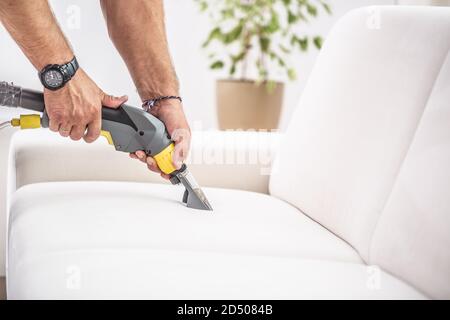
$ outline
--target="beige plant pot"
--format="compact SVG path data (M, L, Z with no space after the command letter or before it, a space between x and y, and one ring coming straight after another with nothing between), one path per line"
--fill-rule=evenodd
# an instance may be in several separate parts
M220 130L233 129L265 129L269 130L278 128L278 125L283 99L284 84L278 83L272 92L268 92L265 85L257 85L252 81L228 80L217 80L217 107L219 124Z

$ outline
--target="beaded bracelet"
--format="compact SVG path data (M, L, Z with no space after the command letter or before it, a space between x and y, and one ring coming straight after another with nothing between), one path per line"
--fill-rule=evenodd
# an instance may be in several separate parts
M142 108L147 112L159 102L163 100L175 99L180 101L180 103L182 102L182 98L178 96L162 96L153 99L145 100L142 105Z

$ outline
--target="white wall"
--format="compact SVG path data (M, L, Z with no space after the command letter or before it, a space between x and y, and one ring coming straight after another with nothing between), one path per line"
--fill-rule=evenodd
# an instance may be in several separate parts
M187 113L191 122L200 121L203 129L216 128L215 97L215 80L218 75L208 70L209 61L200 46L210 28L208 18L200 14L197 7L193 0L166 0L167 29L173 58L180 80ZM73 46L82 66L105 91L116 95L127 94L131 97L130 102L137 105L139 100L125 66L109 41L98 1L86 0L53 0L51 3L63 29ZM41 88L36 72L4 30L0 26L0 80L12 81L25 87ZM301 54L295 59L298 75L298 79L295 83L291 83L287 86L281 126L285 127L292 111L296 106L317 54L317 50L312 50L306 54ZM334 12L332 16L322 14L320 18L309 25L305 25L305 33L326 35L336 20L350 10L357 7L378 4L394 4L397 0L330 0ZM80 9L80 28L71 28L76 21L71 17Z

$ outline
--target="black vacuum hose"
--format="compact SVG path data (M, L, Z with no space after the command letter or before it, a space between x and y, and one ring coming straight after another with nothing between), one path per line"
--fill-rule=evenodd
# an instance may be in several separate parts
M23 90L21 87L15 86L6 82L0 82L0 106L15 107L19 107L39 112L44 112L45 108L43 93L38 91L32 90Z

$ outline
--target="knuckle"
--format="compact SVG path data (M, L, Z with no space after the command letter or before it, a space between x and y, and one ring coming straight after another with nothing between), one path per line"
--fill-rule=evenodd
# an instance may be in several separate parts
M58 123L63 121L64 119L63 114L61 113L56 113L54 114L49 114L49 119L53 121Z
M82 116L82 115L81 111L74 111L73 113L72 111L71 117L70 115L71 119L76 120L80 119Z
M96 119L100 119L101 115L101 110L99 108L95 108L92 112L92 114L94 118L94 119L98 120Z
M64 108L63 108L57 107L59 108L48 108L48 113L49 117L55 117L62 116L67 113L66 112Z
M99 114L100 112L100 105L92 104L90 104L89 109L90 113L93 114Z
M74 113L73 118L72 116L73 121L77 122L81 122L85 117L83 113L84 112L79 111L79 112Z

